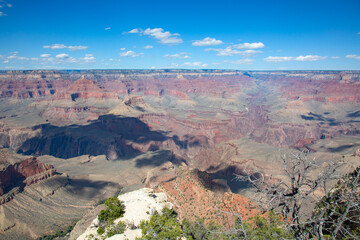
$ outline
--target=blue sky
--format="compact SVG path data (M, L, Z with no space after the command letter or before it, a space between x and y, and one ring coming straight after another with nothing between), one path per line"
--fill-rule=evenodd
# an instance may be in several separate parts
M197 0L126 0L46 0L0 0L0 69L8 70L16 69L135 69L164 68L266 70L310 70L314 69L335 70L360 70L360 0L303 0L299 1L291 0L254 0L250 1L234 0L209 1Z

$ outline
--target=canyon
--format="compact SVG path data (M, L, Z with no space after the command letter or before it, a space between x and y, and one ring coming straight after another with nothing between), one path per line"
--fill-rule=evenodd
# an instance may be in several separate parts
M215 220L214 207L224 206L224 210L236 208L246 215L257 213L251 188L246 183L234 181L234 174L243 175L260 173L273 178L281 179L284 173L280 156L297 151L305 151L321 165L329 161L345 161L349 164L360 165L360 71L269 71L197 70L37 70L33 71L0 71L0 184L0 236L7 239L36 238L65 227L92 211L95 215L99 202L113 195L121 188L122 193L148 186L159 192L164 192L172 203L180 218L202 216L206 221ZM223 224L231 222L231 219L225 218Z

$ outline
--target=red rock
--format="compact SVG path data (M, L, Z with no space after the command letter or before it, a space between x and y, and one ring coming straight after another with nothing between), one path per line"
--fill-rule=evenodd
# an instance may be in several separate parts
M221 211L233 212L242 215L244 219L248 219L260 213L256 205L253 203L246 197L226 191L230 191L226 187L212 181L211 177L207 173L194 169L195 170L190 170L185 167L181 167L176 170L172 170L173 173L173 177L157 184L156 191L165 193L170 201L174 204L174 208L179 215L180 220L186 219L194 221L198 218L203 218L207 224L211 221L230 229L235 220L234 216Z
M314 138L305 138L307 139L302 139L297 142L294 146L296 148L304 148L311 144L315 143L316 139Z
M0 196L9 191L14 187L19 186L23 184L28 185L35 183L40 180L45 179L54 175L56 171L52 165L48 164L41 163L40 161L35 158L29 158L13 165L9 165L7 168L0 171Z

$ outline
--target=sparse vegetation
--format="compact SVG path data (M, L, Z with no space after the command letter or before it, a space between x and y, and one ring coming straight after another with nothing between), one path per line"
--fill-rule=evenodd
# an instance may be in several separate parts
M120 200L116 197L110 197L110 198L106 200L104 204L105 204L106 208L105 210L101 210L99 216L98 214L98 218L100 225L97 230L97 234L101 235L105 234L105 237L110 237L114 235L123 233L125 229L125 224L122 222L117 223L119 224L114 225L114 220L123 216L124 212L125 214L124 208Z
M177 215L173 210L168 208L164 208L161 214L156 211L151 217L149 221L143 221L140 225L142 232L142 237L138 240L155 240L153 239L162 240L175 240L179 239L182 235L182 231L181 226L177 219Z
M258 216L251 218L249 222L243 222L239 218L231 230L225 229L221 226L217 225L212 221L208 224L204 224L204 219L199 218L194 222L184 219L180 225L176 214L172 209L164 208L161 215L156 211L149 221L142 222L140 226L143 236L137 240L148 240L152 239L163 240L167 239L174 240L179 239L182 237L189 240L215 240L222 239L226 240L245 239L257 240L258 239L267 239L271 240L284 239L294 239L293 235L287 230L281 217L272 212L265 216Z
M183 236L187 238L186 239L190 240L194 240L209 239L209 240L218 239L219 237L217 232L221 230L219 226L216 226L214 222L209 223L211 224L205 225L204 223L204 219L202 219L198 218L197 220L193 222L189 221L185 218L182 223Z
M265 214L252 217L245 221L239 213L220 211L223 213L232 214L236 219L235 224L230 229L212 224L205 224L203 219L198 219L194 223L185 219L181 225L176 218L176 214L168 211L162 214L155 213L149 221L142 223L143 239L177 239L184 238L192 240L209 239L219 239L228 240L243 239L247 240L254 239L328 239L360 239L359 217L360 213L360 168L355 169L353 173L341 178L338 170L342 163L329 162L324 171L313 174L312 169L318 167L313 160L307 159L306 154L293 155L294 158L289 161L284 157L284 167L290 182L283 181L267 184L262 176L250 179L255 186L264 194L264 209ZM325 195L315 208L313 216L307 218L302 210L305 206L306 198L316 190L323 191ZM330 180L340 179L337 184L332 190L327 186ZM205 216L208 221L210 212L206 212ZM188 216L191 217L193 213L189 211ZM219 217L224 218L224 214Z
M106 237L108 237L108 238L117 234L121 234L124 233L126 225L124 224L126 223L119 221L121 222L119 222L115 225L109 225L106 230Z
M125 211L124 212L123 206L119 199L115 197L110 197L110 198L106 200L104 204L108 207L104 210L101 210L100 214L98 216L99 221L102 222L111 222L120 217L122 217Z
M103 226L99 226L97 230L97 232L100 236L101 235L105 232L105 228Z
M339 174L339 170L343 163L341 162L328 162L326 168L318 174L312 174L312 171L318 167L314 159L307 159L307 153L302 152L298 154L294 154L289 158L285 156L283 158L284 170L288 181L282 181L270 184L266 183L264 176L261 173L259 177L252 179L250 174L248 179L264 196L263 201L264 210L278 212L284 220L283 223L288 231L293 235L295 239L359 239L360 235L359 221L360 207L360 172L359 168L355 169L353 173L342 178ZM309 218L303 209L306 208L306 200L316 191L324 193L324 197L317 205L314 210L314 214ZM340 179L337 185L332 189L328 187L330 180ZM230 213L237 217L241 220L241 215ZM246 227L246 223L242 223L242 229Z
M256 216L252 218L247 222L242 222L240 218L236 222L233 228L229 230L217 225L213 221L206 225L203 219L198 219L194 222L191 222L185 219L182 223L183 235L186 239L191 240L201 240L205 239L214 240L220 239L227 240L231 240L244 239L253 240L264 239L268 240L289 239L293 239L292 235L285 227L282 220L280 215L277 215L271 212L266 216Z
M247 239L261 239L267 240L290 239L294 239L294 237L290 231L286 228L282 219L281 215L278 215L271 211L267 216L260 216L258 215L250 219L250 221L245 223L245 230Z
M360 239L360 220L359 216L360 212L360 168L356 168L354 172L340 179L335 187L325 196L322 199L316 206L312 219L323 219L320 225L308 224L309 229L313 231L321 226L321 232L324 238L341 239L339 238L348 239Z
M76 225L76 220L75 222L67 227L63 230L59 230L53 234L49 235L44 235L38 238L37 240L51 240L60 238L65 236L72 231L75 225Z

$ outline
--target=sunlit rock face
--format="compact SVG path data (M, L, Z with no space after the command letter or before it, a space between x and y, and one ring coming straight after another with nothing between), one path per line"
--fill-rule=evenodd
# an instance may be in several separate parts
M56 172L53 166L49 164L45 164L41 162L35 158L29 158L27 159L9 166L0 171L0 196L1 196L9 192L16 187L24 188L26 185L30 185L42 180L46 179L56 174Z
M122 203L124 207L125 211L124 215L118 219L114 220L114 225L121 221L125 224L125 232L121 234L116 234L108 239L116 240L135 239L141 237L142 233L140 228L140 224L142 221L146 221L150 219L151 215L156 212L161 213L164 207L172 209L173 204L169 202L165 193L154 193L152 188L143 188L141 189L120 195L118 198ZM84 240L89 239L90 235L97 237L102 237L96 232L99 226L99 222L97 216L92 222L85 232L78 237L77 240Z
M186 160L191 164L209 167L219 160L214 158L208 152L215 148L224 149L221 145L240 139L248 139L253 143L258 143L278 148L318 151L310 146L321 140L329 140L335 137L359 135L360 75L358 71L294 71L272 72L252 72L208 70L85 70L83 71L11 71L0 74L0 93L3 110L0 117L0 144L23 154L48 155L63 158L70 158L88 154L95 156L105 154L109 160L113 160L154 150L167 149ZM201 161L203 155L208 155L208 164Z

